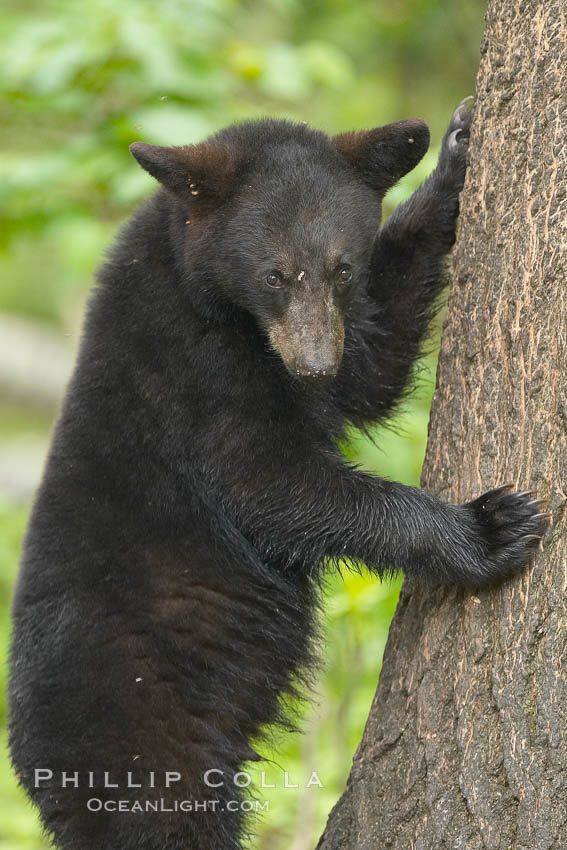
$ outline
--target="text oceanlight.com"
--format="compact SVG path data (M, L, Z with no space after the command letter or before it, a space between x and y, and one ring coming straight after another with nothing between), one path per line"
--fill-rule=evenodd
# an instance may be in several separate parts
M225 811L264 812L269 811L269 800L231 800L222 802L218 800L173 800L169 801L162 798L155 800L103 800L99 798L92 798L87 801L86 806L91 812L113 812L136 813L161 812L185 812L200 813Z

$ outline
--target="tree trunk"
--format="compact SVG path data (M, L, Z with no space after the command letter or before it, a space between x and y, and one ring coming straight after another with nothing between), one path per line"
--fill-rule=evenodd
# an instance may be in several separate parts
M519 489L535 487L552 501L553 521L534 566L500 587L474 594L405 584L390 633L378 690L344 795L332 811L319 850L549 850L567 847L567 555L565 506L567 498L567 13L566 0L490 0L477 87L468 176L462 198L459 234L453 262L453 283L444 335L422 484L448 501L466 501L503 482L513 482Z

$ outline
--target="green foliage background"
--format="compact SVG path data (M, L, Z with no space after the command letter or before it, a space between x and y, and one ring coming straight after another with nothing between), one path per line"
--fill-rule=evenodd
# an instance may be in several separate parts
M78 336L82 307L94 267L118 225L155 184L129 157L128 146L135 139L167 144L197 141L230 121L268 114L304 120L331 133L411 117L425 117L437 144L454 105L473 90L483 23L484 0L314 0L308 3L297 0L96 0L48 2L4 0L0 31L2 46L0 172L0 311L45 320L62 334ZM389 624L400 583L383 584L349 572L329 579L325 663L317 700L304 719L305 734L282 739L274 748L266 779L278 787L258 794L270 801L270 812L258 825L257 847L266 850L313 848L326 816L341 791L370 706ZM364 466L407 483L417 483L423 457L435 359L432 355L396 429L376 432L374 444L356 433L344 451ZM44 847L35 816L17 788L5 756L0 763L0 850ZM0 511L0 642L5 655L9 626L8 607L27 510L4 493ZM46 432L54 413L23 408L0 397L0 442L12 433ZM434 167L435 146L421 165L388 195L386 214ZM325 788L302 788L315 769ZM283 789L283 770L300 788ZM0 722L5 723L6 707L0 700Z

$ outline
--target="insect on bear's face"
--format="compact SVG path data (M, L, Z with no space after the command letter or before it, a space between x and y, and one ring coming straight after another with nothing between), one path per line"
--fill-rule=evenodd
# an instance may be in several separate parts
M343 355L345 318L357 288L364 285L379 224L382 199L387 190L419 161L429 146L428 126L421 120L404 121L371 130L347 133L331 138L306 126L270 120L231 127L199 145L169 148L137 143L130 148L139 163L178 197L179 214L187 224L188 254L194 264L198 259L199 245L214 243L214 254L207 253L211 273L220 296L252 314L272 349L278 353L290 374L310 382L325 382L337 375Z

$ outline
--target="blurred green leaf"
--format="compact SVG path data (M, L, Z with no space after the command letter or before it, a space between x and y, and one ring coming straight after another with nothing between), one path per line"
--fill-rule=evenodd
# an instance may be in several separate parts
M186 144L199 142L212 131L212 125L202 113L178 106L165 104L142 109L132 115L136 128L144 138L158 144Z
M310 77L322 87L343 91L355 84L356 74L353 64L347 54L331 44L317 41L310 41L302 46L301 53L306 70Z

